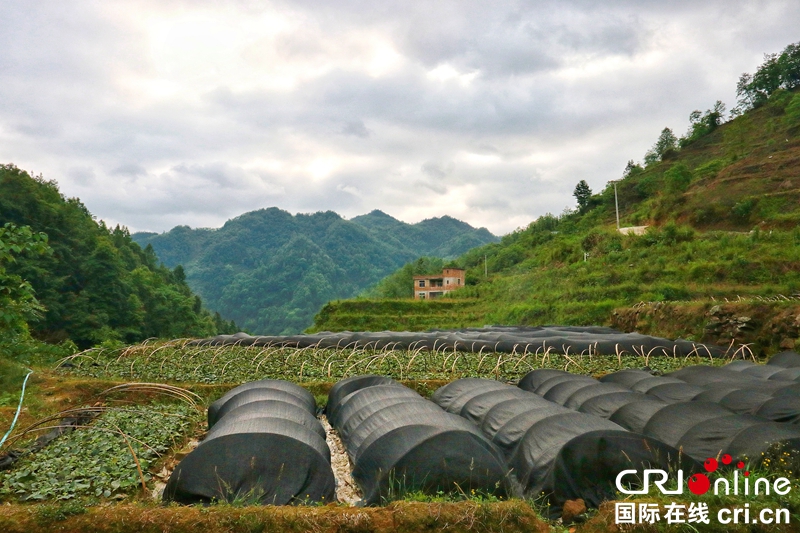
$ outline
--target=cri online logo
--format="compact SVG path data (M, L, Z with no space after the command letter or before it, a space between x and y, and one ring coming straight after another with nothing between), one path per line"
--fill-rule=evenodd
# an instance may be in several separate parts
M616 482L616 487L622 494L644 494L648 493L651 480L662 494L684 494L683 470L677 470L677 477L678 485L676 489L670 490L664 487L668 480L668 473L660 469L644 469L642 479L642 490L636 490L629 489L622 483L625 476L638 474L638 470L624 470L617 475ZM756 478L753 486L754 494L758 495L760 489L762 494L769 495L771 490L780 495L786 495L791 489L791 482L786 477L779 477L774 480L771 487L769 478ZM690 476L686 484L692 494L701 495L707 493L712 487L711 479L705 473L697 473ZM727 495L731 493L731 482L723 477L718 477L713 484L713 493L718 496L722 492ZM733 494L738 496L740 487L739 471L744 469L745 465L743 461L738 461L733 475ZM719 464L715 458L709 458L704 461L704 468L709 475L718 470ZM750 495L750 472L745 470L743 474L744 483L743 490L744 495ZM732 457L728 454L724 454L720 459L723 465L728 465L732 463Z

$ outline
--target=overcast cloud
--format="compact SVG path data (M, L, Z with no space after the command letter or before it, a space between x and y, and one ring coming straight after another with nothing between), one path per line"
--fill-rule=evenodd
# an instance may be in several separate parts
M0 160L56 180L66 196L78 196L98 218L136 230L165 231L179 224L212 228L248 210L275 206L294 212L333 210L349 218L378 208L408 223L447 214L503 235L543 214L574 205L572 190L584 178L596 192L621 175L628 159L640 160L666 125L683 135L692 109L709 109L718 98L733 107L738 75L755 70L763 56L800 40L800 1L591 1L473 2L464 0L404 2L342 1L52 1L0 1Z

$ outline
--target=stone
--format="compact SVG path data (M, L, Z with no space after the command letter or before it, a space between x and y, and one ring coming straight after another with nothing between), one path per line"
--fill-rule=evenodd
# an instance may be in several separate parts
M564 504L562 510L562 521L565 525L573 522L577 516L581 515L587 511L585 503L583 499L578 499L576 500L567 500Z

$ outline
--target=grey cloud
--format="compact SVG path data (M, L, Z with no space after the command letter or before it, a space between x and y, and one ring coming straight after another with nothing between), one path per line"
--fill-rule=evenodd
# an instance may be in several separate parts
M365 138L369 137L371 131L367 129L363 121L350 121L342 128L341 133L344 135L357 136L355 137Z
M96 215L139 229L164 230L178 224L214 226L247 210L273 205L296 212L332 209L350 217L378 208L409 221L449 213L500 234L575 202L570 193L579 179L586 179L595 191L620 175L628 159L639 160L665 125L683 133L691 109L707 109L718 98L733 106L737 75L755 69L765 52L775 52L797 39L798 2L666 2L621 0L598 3L584 0L490 3L469 1L389 2L296 0L263 4L246 1L226 3L225 15L247 22L275 8L299 25L273 38L256 39L234 52L256 71L268 57L278 73L300 65L320 67L318 73L299 75L293 87L279 90L224 74L208 81L200 70L186 75L198 93L144 98L132 79L156 84L173 78L179 65L157 67L145 20L160 23L197 9L216 10L217 1L137 0L101 4L79 1L0 4L0 161L10 161L58 180L66 196L79 196ZM350 38L366 49L375 36L401 55L396 67L379 75L361 67L335 45ZM325 157L335 160L328 174L310 176L308 163ZM435 79L428 72L444 65L471 79Z
M134 178L138 176L142 176L147 174L147 170L142 166L138 164L134 163L126 163L115 168L110 171L110 175L117 175L126 176Z
M81 185L86 186L90 186L96 184L96 176L94 170L90 167L72 167L67 172L68 176Z

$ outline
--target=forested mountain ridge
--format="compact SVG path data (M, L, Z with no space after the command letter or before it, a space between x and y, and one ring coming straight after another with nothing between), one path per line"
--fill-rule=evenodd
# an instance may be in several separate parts
M151 247L143 249L131 239L127 229L119 227L112 229L97 221L77 198L64 198L55 182L32 176L12 165L1 165L0 170L0 227L5 227L8 235L21 234L13 228L30 228L34 236L42 236L45 253L27 253L18 245L8 248L12 253L0 267L0 293L7 292L8 284L24 282L32 288L23 297L35 299L26 319L0 329L3 338L29 332L47 342L71 341L83 348L107 341L133 343L152 337L202 336L235 328L231 324L211 315L185 282L182 269L170 270L161 265Z
M347 221L332 211L296 215L274 207L246 213L228 221L220 229L195 229L179 226L165 233L135 233L131 237L142 246L151 245L160 259L171 268L183 265L188 283L212 309L233 320L252 333L275 334L299 333L311 324L315 313L328 301L355 296L404 264L423 256L456 257L472 247L498 241L486 228L477 229L451 217L431 218L416 224L407 224L377 210Z

